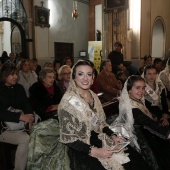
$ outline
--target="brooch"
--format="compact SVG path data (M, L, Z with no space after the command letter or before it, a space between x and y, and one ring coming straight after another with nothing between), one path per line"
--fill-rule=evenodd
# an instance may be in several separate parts
M153 90L149 90L149 94L153 94Z
M96 107L95 109L94 107L93 112L97 113Z

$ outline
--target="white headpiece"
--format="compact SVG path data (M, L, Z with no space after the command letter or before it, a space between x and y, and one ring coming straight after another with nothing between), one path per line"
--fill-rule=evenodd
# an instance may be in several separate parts
M165 69L160 72L159 76L160 78L160 75L164 72L168 77L170 75L168 61L169 63L170 58L170 57L169 57L166 63L166 65Z
M134 126L134 120L132 112L132 107L130 101L129 95L127 89L127 83L130 77L126 80L126 81L124 85L124 87L121 93L121 94L119 102L119 115L115 121L114 124L124 124L124 125L130 136L130 140L133 147L134 145L139 151L140 149L140 148L137 142L137 138L134 134L134 129L133 124Z

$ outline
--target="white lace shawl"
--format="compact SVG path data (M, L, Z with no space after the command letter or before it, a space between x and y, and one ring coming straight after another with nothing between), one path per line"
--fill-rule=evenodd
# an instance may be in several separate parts
M129 80L127 80L124 85L124 87L121 93L121 94L119 102L119 115L115 121L114 124L124 124L124 125L130 136L131 145L134 147L136 147L140 152L140 148L137 142L137 138L135 134L133 124L134 126L134 120L132 112L132 107L129 96L127 89L127 81Z
M90 138L91 130L93 130L97 132L98 133L102 133L103 127L108 126L105 121L105 115L99 100L95 94L90 90L90 92L94 100L94 110L90 109L89 105L88 104L80 95L77 90L72 86L75 86L74 80L71 80L71 82L68 89L64 95L59 105L58 110L59 117L61 124L63 121L63 130L61 126L61 141L65 143L68 143L73 142L77 140L80 140L88 144L90 144ZM96 126L92 124L92 118L94 118L93 115L95 115L97 122L96 121ZM63 116L65 116L64 120ZM73 129L75 130L70 130Z
M104 127L108 126L105 120L105 115L101 104L96 94L89 90L94 100L94 109L90 109L88 104L85 101L80 95L78 92L76 85L73 79L71 79L70 82L69 86L60 103L58 109L58 114L60 126L60 141L63 143L70 143L79 140L87 144L90 144L90 138L92 129L98 133L99 133L98 137L102 142L103 147L111 147L114 145L113 140L106 135L102 131ZM124 154L124 152L120 152L120 153L113 154L111 158L107 159L103 159L99 158L98 159L102 164L105 169L110 170L123 170L123 166L121 165L130 161L127 154ZM94 114L97 121L93 122Z

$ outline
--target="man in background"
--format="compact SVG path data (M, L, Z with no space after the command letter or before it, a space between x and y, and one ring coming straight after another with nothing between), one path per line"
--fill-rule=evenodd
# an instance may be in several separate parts
M125 67L124 62L125 64L123 54L121 53L122 47L122 43L118 41L114 44L115 50L111 52L108 56L108 59L110 59L112 66L112 72L116 75L118 71L122 71L126 73L128 75L133 75L138 74L138 69L135 67L131 65L130 65L127 67Z

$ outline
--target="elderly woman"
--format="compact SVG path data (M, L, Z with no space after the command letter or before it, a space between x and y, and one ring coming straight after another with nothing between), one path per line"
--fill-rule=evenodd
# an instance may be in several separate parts
M134 151L127 155L123 151L115 154L113 150L114 145L120 142L123 142L123 139L118 138L114 133L109 127L105 121L105 116L100 102L96 94L89 89L93 82L94 74L93 67L90 62L84 60L80 60L74 65L69 86L60 103L58 111L59 121L61 129L60 132L60 141L65 144L70 148L68 153L71 161L70 168L76 170L80 169L87 170L117 170L127 169L131 170L142 169L147 169L147 166L139 154L129 147L128 148L127 152ZM135 161L129 161L134 159L135 157Z
M70 66L66 65L62 65L64 66L60 67L59 72L59 79L58 86L59 86L62 93L63 96L68 87L70 79L71 70Z
M32 85L33 84L36 82L37 82L37 74L32 70L31 72L30 65L30 61L28 59L25 59L21 60L21 61L19 65L19 78L18 83L22 85L24 87L27 97L29 97L29 89Z
M61 92L59 88L56 84L55 79L55 72L53 69L49 68L45 68L41 70L39 76L39 81L35 83L31 86L29 90L30 94L30 101L33 109L41 118L43 120L51 118L57 113L58 105L60 101L62 96Z
M23 87L19 84L17 84L18 75L16 66L13 64L4 64L1 70L0 76L1 80L0 87L0 122L1 120L0 127L0 142L3 142L18 145L17 148L15 156L15 169L18 170L25 170L26 165L27 161L28 150L29 140L29 135L22 129L20 130L10 131L8 126L6 126L5 122L13 122L17 123L21 122L33 124L34 118L33 112L30 105L28 101Z

